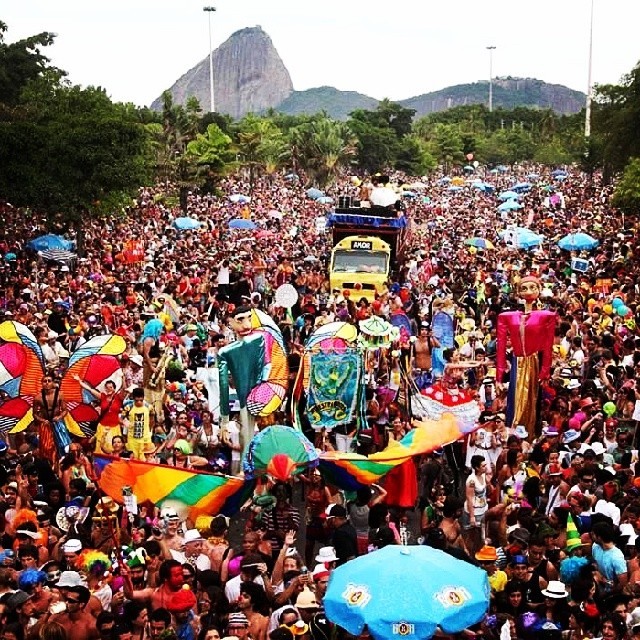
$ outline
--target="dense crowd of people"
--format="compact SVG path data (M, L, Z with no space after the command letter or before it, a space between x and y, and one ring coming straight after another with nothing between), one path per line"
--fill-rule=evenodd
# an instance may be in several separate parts
M390 176L411 223L410 243L400 266L373 302L330 287L327 269L332 233L320 223L333 207L308 197L302 179L292 175L260 180L252 187L240 177L225 179L216 195L189 193L186 213L172 205L173 185L142 188L132 206L108 220L86 220L81 229L56 218L48 220L3 203L0 236L0 320L20 323L30 328L43 354L45 369L27 428L0 441L1 528L0 613L3 640L98 638L313 638L353 637L325 616L323 601L333 569L390 544L427 544L486 570L491 591L488 616L464 634L508 638L629 638L640 635L639 555L640 505L637 426L640 419L640 359L639 220L616 211L610 204L611 186L572 169L555 177L547 167L502 167L482 177L491 188L475 188L470 175L412 180L403 175ZM350 495L329 484L315 468L254 498L240 517L242 540L233 539L227 518L215 513L192 522L172 506L145 505L134 518L101 491L91 457L100 454L228 474L239 473L242 443L233 419L221 429L219 408L209 390L207 371L216 367L219 349L236 339L231 326L235 309L258 307L276 319L284 337L293 378L312 330L334 319L356 324L370 317L405 313L415 334L402 350L386 353L366 378L366 428L309 435L320 450L380 451L413 429L411 394L436 401L447 393L469 436L404 464L377 484ZM555 313L548 370L538 382L531 425L514 421L509 390L515 383L497 362L499 314L521 309L525 283L537 286L536 309ZM83 438L46 429L67 411L56 385L74 353L95 335L121 335L127 343L119 374L98 390L81 377L76 380L100 409L96 434ZM60 232L77 243L79 258L51 261L28 249L27 241L48 231ZM600 240L595 250L569 252L556 246L562 235L585 231ZM345 177L327 190L327 196L361 198L367 181ZM498 193L522 181L530 182L513 212L498 211ZM539 245L523 250L507 232L514 226L526 227L544 237ZM299 292L291 311L275 305L275 290L288 282ZM447 313L453 328L452 344L442 344L436 316ZM161 335L174 357L158 381L162 353L153 351ZM289 397L272 421L290 425L292 408ZM199 223L198 229L180 230L175 220L186 215ZM9 375L0 372L0 402L7 401ZM401 359L406 379L393 386L389 382ZM251 230L228 227L236 218L253 222Z

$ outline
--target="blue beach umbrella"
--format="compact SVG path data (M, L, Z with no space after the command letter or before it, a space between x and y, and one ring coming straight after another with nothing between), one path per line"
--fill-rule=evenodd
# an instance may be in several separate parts
M512 190L508 190L501 192L498 196L499 199L504 201L514 199L518 199L520 198L520 194Z
M458 192L463 190L463 187L454 185L451 186L447 188L449 189L446 189L450 192Z
M511 242L517 249L528 249L539 246L544 240L544 236L539 235L527 228L520 227L516 227L509 230L505 230L499 233L499 236L504 240L506 235L510 233L511 235Z
M257 225L252 221L247 219L238 218L236 219L232 219L227 226L231 229L252 230L257 228Z
M311 188L306 191L307 196L312 199L316 200L320 198L325 196L325 192L322 191L316 188Z
M201 222L195 219L188 217L182 217L174 219L173 225L176 229L181 230L191 230L199 228L201 226Z
M251 202L251 198L252 197L241 194L233 194L229 196L229 200L234 203L238 203L243 204Z
M558 245L561 249L569 251L575 251L590 250L595 248L600 244L598 240L583 232L577 232L568 234L558 241Z
M532 188L532 184L528 182L520 182L516 184L512 187L512 191L519 192L524 192L528 191Z
M518 210L523 208L523 205L515 200L508 200L503 203L498 207L498 211L502 212L507 211Z
M391 545L350 561L332 572L327 592L323 601L327 618L357 637L366 627L375 640L387 640L398 636L408 640L424 640L432 637L440 629L446 634L455 634L482 620L488 609L490 590L486 573L481 569L441 551L427 546L409 546ZM390 586L408 584L412 587L397 589Z
M53 234L47 234L29 241L26 246L35 251L43 251L55 249L65 250L69 251L73 249L74 243L61 236Z

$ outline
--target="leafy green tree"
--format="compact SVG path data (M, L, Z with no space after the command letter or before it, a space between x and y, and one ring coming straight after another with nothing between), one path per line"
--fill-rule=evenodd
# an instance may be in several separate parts
M100 215L107 206L116 208L129 201L131 194L150 179L149 164L149 146L144 121L149 115L138 111L131 105L113 104L102 88L73 86L65 80L66 73L50 65L41 50L53 42L53 34L44 33L7 45L4 40L6 25L0 22L0 194L14 204L31 208L50 214L65 224L73 223L79 229L79 246L81 250L82 222L90 215Z
M8 27L4 22L0 21L0 102L5 108L16 106L20 100L21 93L28 84L48 72L58 79L65 74L49 65L50 60L40 50L53 44L55 35L46 31L10 44L5 43L5 34Z
M430 150L427 144L422 141L418 136L408 135L402 141L398 152L395 164L395 168L404 172L410 175L422 175L433 171L437 166L437 162Z
M533 160L537 163L552 166L556 165L569 164L573 161L574 157L555 139L545 144L538 145L534 152Z
M457 126L452 124L438 124L434 130L433 149L438 160L444 167L445 172L448 172L450 168L453 164L464 162L463 146L463 142Z
M370 173L381 171L392 167L396 160L399 148L398 142L395 132L389 128L376 126L356 118L352 118L348 124L350 129L354 132L357 142L357 164L363 170Z
M622 170L631 157L640 157L640 63L638 63L631 72L623 78L620 85L604 85L596 87L595 102L593 112L593 127L594 135L602 140L602 161L607 176Z
M54 88L46 101L42 101L37 112L12 122L0 122L0 194L20 206L29 206L50 212L65 212L69 218L80 220L84 214L92 208L95 202L105 200L111 192L134 190L150 178L145 161L145 130L142 124L129 119L122 105L113 104L102 89L63 86Z
M627 212L636 214L640 212L640 158L636 157L631 159L627 165L622 176L618 181L616 185L612 200L613 205Z
M400 159L401 165L406 167L408 162L420 164L417 157L410 161L411 149L416 150L414 145L410 142L403 146L404 138L411 133L412 119L415 114L415 110L405 108L384 98L377 106L375 110L358 109L351 113L348 125L357 138L357 163L360 168L370 173L391 168L400 168L397 163Z

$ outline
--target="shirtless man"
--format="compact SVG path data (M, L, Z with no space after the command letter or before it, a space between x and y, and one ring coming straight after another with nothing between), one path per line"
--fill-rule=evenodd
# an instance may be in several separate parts
M245 614L249 622L249 634L253 640L267 640L267 634L269 619L254 609L258 607L266 600L266 595L263 588L252 582L246 582L241 584L240 589L240 595L237 604L240 611Z
M182 567L181 563L172 559L164 561L160 567L159 574L160 586L154 589L150 587L139 590L134 590L129 569L124 567L120 568L124 581L123 590L126 598L142 602L150 606L152 611L161 607L166 609L171 600L172 596L182 589L184 582Z
M168 508L161 513L161 515L165 524L165 531L161 543L167 550L181 551L184 543L183 536L178 532L180 525L180 518L175 510ZM165 557L170 557L168 553L164 553Z
M211 562L211 569L215 571L220 572L225 558L229 555L230 551L229 542L226 537L228 527L225 516L219 515L212 520L210 527L211 535L208 540L205 550Z
M413 348L414 358L412 363L417 386L421 389L426 388L431 382L431 378L432 360L431 353L433 345L430 329L428 323L422 322L420 326L420 330L419 335L416 339Z
M66 632L68 640L91 640L101 638L96 626L96 618L85 610L90 598L90 592L88 588L83 586L78 586L67 589L64 594L64 598L66 605L66 610L60 613L56 613L50 616L49 621L56 622L62 626Z

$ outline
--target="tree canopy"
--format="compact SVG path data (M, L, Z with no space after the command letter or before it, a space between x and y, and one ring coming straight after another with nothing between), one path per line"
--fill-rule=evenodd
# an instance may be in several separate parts
M73 86L65 80L64 73L48 65L49 60L41 52L41 48L51 45L55 36L45 33L8 45L0 40L0 83L11 83L10 91L0 91L2 103L2 117L0 121L0 194L17 206L28 206L80 220L83 212L99 210L102 201L113 202L115 194L125 194L145 183L150 177L144 155L146 134L138 113L128 105L114 104L102 88ZM4 34L7 26L1 25L0 34Z

